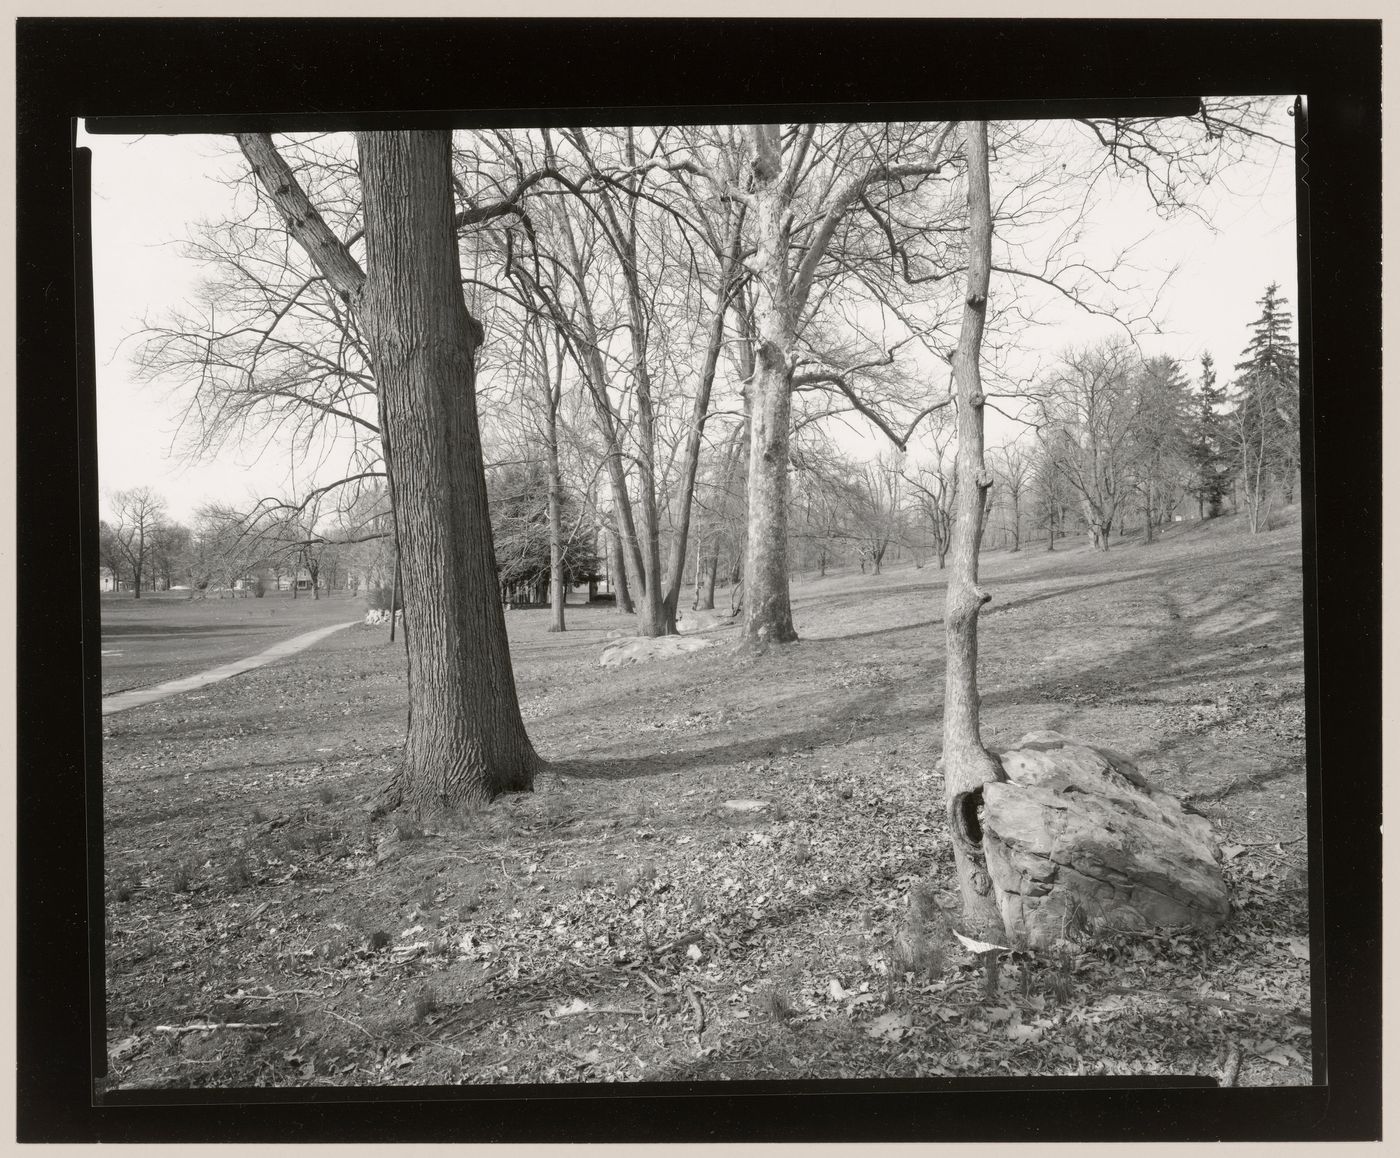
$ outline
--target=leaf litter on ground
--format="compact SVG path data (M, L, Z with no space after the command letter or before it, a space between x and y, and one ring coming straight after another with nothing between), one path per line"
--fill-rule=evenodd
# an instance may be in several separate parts
M1208 689L1209 634L1175 655L1194 675L1184 690L1145 655L1131 678L1100 683L1092 650L1095 612L1070 596L1108 562L1071 554L1042 564L1069 593L1037 604L1037 618L1003 617L1021 652L1074 637L1056 670L1082 689L1069 727L1102 738L1141 737L1143 770L1203 796L1239 780L1216 804L1236 913L1218 934L1111 935L1038 953L1005 950L997 994L984 996L978 959L932 920L917 929L931 951L907 960L911 898L922 889L957 911L937 773L939 636L920 626L939 581L925 570L865 596L860 629L885 632L885 667L911 675L863 691L840 685L869 644L844 638L834 582L805 596L811 636L795 648L744 666L708 653L672 670L620 670L599 686L587 623L616 616L579 607L573 657L532 663L539 626L524 612L512 617L523 700L536 704L531 733L554 764L534 795L506 798L442 831L395 834L393 859L380 861L385 826L368 826L362 809L402 744L402 652L355 628L326 650L233 680L194 715L163 705L133 710L106 745L110 1085L137 1086L552 1082L1007 1073L1217 1073L1231 1048L1242 1054L1241 1083L1310 1081L1305 846L1291 843L1303 826L1301 740L1277 737L1247 710L1216 721L1209 765L1191 756L1201 740L1189 709ZM1195 585L1174 587L1189 626L1191 595L1249 570L1262 549L1296 565L1297 547L1281 542L1178 552ZM1061 712L1033 682L1015 696L988 695L989 740L1010 739ZM1295 771L1253 784L1228 763L1263 746ZM997 594L1008 605L1043 581L1025 559L1010 559ZM1157 580L1148 572L1111 590L1149 606ZM984 654L1004 652L997 616L987 616ZM1290 586L1251 597L1291 605ZM341 707L359 696L353 731ZM990 661L988 687L1008 677ZM1280 842L1254 844L1262 827Z

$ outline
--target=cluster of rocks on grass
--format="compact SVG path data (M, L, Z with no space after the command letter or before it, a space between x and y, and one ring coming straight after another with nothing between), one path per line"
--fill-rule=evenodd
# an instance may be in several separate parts
M384 625L389 623L390 614L387 609L371 609L366 614L364 620L365 625ZM394 613L398 626L403 624L403 611L401 607Z
M1216 839L1208 819L1188 811L1176 797L1151 787L1130 759L1114 750L1048 730L1026 734L1010 748L997 751L1007 780L984 785L981 826L988 871L1008 935L1036 948L1092 927L1137 930L1156 927L1217 928L1231 911Z

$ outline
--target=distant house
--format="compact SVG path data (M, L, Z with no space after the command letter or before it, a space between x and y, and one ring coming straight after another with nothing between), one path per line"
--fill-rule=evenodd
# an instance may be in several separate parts
M99 590L102 592L112 592L118 590L118 584L116 576L111 568L105 566L99 567Z
M294 575L279 575L277 582L277 590L282 591L294 590L299 591L309 591L313 588L309 572L304 568L300 568Z

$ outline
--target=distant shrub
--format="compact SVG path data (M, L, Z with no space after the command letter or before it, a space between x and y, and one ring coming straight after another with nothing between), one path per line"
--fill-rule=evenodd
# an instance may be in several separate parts
M392 586L371 585L366 588L368 606L369 610L388 611L394 598L394 590ZM401 591L393 605L395 610L402 609L403 605Z

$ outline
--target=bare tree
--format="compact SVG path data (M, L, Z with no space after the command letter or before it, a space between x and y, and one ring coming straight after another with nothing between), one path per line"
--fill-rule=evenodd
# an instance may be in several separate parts
M817 301L818 274L839 229L851 213L939 173L950 127L911 126L900 134L867 132L868 126L837 126L815 148L819 126L803 125L786 132L779 125L749 126L747 189L729 189L747 205L752 255L745 260L754 277L756 322L755 373L748 385L751 440L748 483L749 523L745 578L745 639L754 645L795 640L788 586L788 477L793 378L800 355L799 336Z
M1000 491L1009 501L1011 506L1010 517L1012 540L1011 551L1019 551L1021 544L1021 504L1032 475L1033 458L1027 447L1020 441L1005 444L993 453L992 468Z
M857 476L858 497L856 511L855 532L862 544L862 555L869 558L875 574L880 574L885 555L891 543L902 540L905 514L903 492L902 455L883 452L873 461L865 464Z
M1057 469L1077 494L1096 550L1109 550L1110 534L1135 486L1133 468L1135 420L1133 377L1136 367L1136 351L1126 343L1109 341L1090 348L1066 351L1058 369L1045 385L1046 394L1041 402L1041 428L1057 433L1050 443L1058 454Z
M463 300L452 191L451 140L447 132L365 132L357 135L364 200L366 267L362 268L344 241L331 232L266 134L240 134L239 145L287 227L346 305L354 309L367 340L378 388L380 420L402 561L410 698L405 756L378 805L379 811L401 806L420 816L490 799L503 792L530 789L539 762L521 721L495 572L485 480L474 401L475 352L483 334Z
M126 565L132 578L133 598L142 598L143 582L151 553L155 547L165 519L166 504L164 500L147 486L114 492L110 500L112 517L110 523L114 551Z
M548 130L541 135L545 170L570 196L531 196L540 220L528 228L534 251L509 257L510 273L529 289L565 341L592 401L611 491L614 528L643 635L673 633L685 571L692 497L711 394L724 336L724 320L736 281L740 213L728 202L710 204L695 195L677 176L683 170L664 161L669 146L665 130L596 130L590 133L565 129L558 147ZM669 559L663 567L663 514L666 509L664 434L666 397L658 386L673 374L658 375L657 368L679 369L690 360L695 369L687 422L682 434ZM699 309L704 322L691 341L683 336L697 313L696 290L709 284L714 297ZM618 285L623 289L621 317L611 316ZM540 250L540 239L552 241L558 256ZM516 141L513 156L521 172L525 166ZM626 335L624 349L614 349L613 336Z
M948 425L935 432L931 441L932 455L919 463L915 474L905 476L906 482L913 490L915 503L923 517L940 570L944 569L947 555L951 542L958 486L956 458L949 452L954 428Z
M1135 407L1132 436L1132 459L1138 493L1142 499L1145 542L1152 542L1154 524L1163 521L1189 486L1188 434L1190 397L1188 385L1178 362L1171 357L1159 356L1144 361L1135 377Z
M790 532L800 552L799 559L803 569L815 565L819 577L824 577L829 566L840 560L854 547L863 560L869 545L861 521L867 499L865 466L853 463L839 452L833 443L809 435L794 457L793 487ZM881 481L876 479L877 502Z
M985 750L980 737L980 696L977 689L977 623L981 608L992 596L978 585L978 562L986 493L993 483L983 458L983 410L986 400L980 377L981 344L989 290L992 227L986 123L974 121L964 124L968 210L968 269L962 330L953 360L957 413L959 493L945 608L947 651L942 766L946 806L961 896L964 931L983 941L998 941L1004 929L986 868L979 816L983 783L1006 778L997 761Z
M1063 464L1073 451L1065 444L1069 436L1059 428L1038 430L1032 477L1034 511L1037 524L1047 528L1047 551L1054 551L1057 535L1065 534L1065 521L1074 496L1066 479Z

